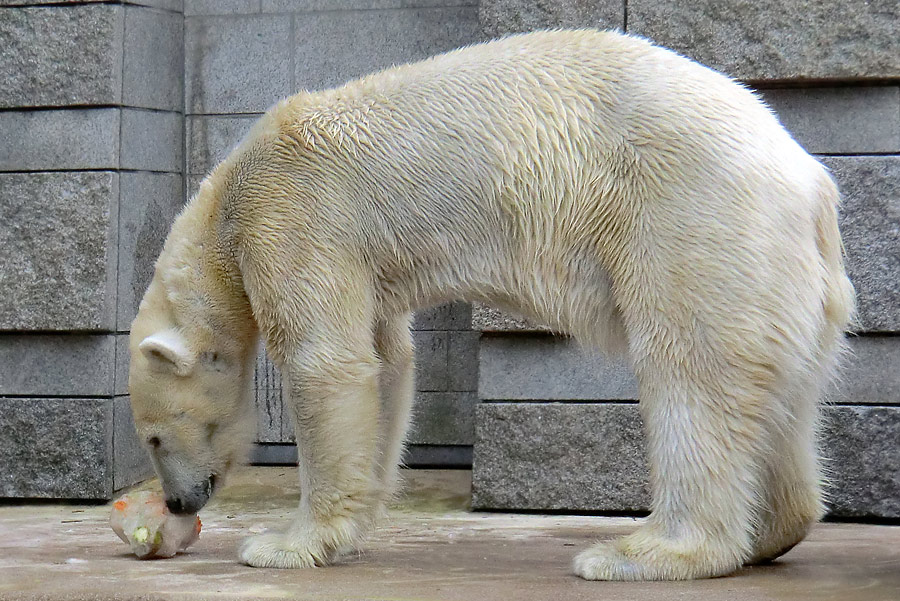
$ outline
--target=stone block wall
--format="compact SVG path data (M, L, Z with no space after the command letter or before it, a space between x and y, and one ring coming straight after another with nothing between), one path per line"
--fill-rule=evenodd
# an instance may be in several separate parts
M183 201L183 165L182 18L180 2L23 2L0 1L0 204L0 387L0 497L103 498L149 474L146 458L136 442L121 360L129 326L172 218Z
M900 513L900 292L900 38L896 34L900 6L895 2L852 3L841 0L740 2L631 0L626 2L482 0L479 14L484 30L493 35L545 26L584 26L599 23L646 37L747 82L764 97L798 141L832 170L844 196L840 225L848 254L848 270L858 292L859 318L850 341L852 355L825 414L822 445L831 480L829 504L832 515L897 519ZM481 330L479 391L473 473L474 505L479 508L635 512L648 509L649 497L636 383L625 363L578 349L571 341L551 335L544 327L486 307L474 307L474 328Z

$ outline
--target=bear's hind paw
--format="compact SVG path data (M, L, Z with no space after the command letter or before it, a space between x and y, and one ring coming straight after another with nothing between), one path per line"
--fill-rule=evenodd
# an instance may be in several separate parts
M283 534L262 534L247 538L239 550L239 557L241 562L252 567L292 569L297 568L307 568L328 565L332 558L325 550L291 540Z
M575 574L587 580L633 581L680 580L715 577L727 574L739 568L741 564L740 560L727 554L714 554L702 549L687 549L664 539L653 541L649 536L624 537L610 543L599 543L580 553L574 558L573 567Z

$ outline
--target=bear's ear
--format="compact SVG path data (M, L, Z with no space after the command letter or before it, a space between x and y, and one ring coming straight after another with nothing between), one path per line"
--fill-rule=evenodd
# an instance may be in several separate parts
M193 370L197 360L196 354L191 351L184 336L174 329L169 329L150 335L141 342L138 347L144 355L161 367L169 370L180 376L189 375Z

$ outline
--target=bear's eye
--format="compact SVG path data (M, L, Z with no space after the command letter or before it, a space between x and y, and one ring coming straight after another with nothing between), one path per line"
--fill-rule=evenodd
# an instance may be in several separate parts
M214 423L207 423L206 426L206 430L207 438L210 439L214 436L218 428L218 424Z
M160 439L156 436L153 436L149 438L147 442L149 446L153 448L157 448L159 447L161 443Z
M221 372L225 370L226 366L226 361L218 352L212 351L208 351L200 354L201 361L207 368L217 372Z

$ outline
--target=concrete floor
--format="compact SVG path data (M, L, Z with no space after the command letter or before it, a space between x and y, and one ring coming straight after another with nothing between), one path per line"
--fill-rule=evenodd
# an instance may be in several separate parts
M469 473L464 471L409 471L407 496L361 554L335 567L289 571L248 568L235 562L236 549L242 537L285 522L299 495L293 470L281 468L245 468L201 514L204 527L200 540L188 552L167 560L139 561L108 527L108 507L34 504L0 506L0 599L58 600L206 599L389 600L530 601L607 599L645 601L661 599L715 600L771 600L900 601L900 527L844 524L817 525L809 539L771 566L748 568L727 578L677 583L608 583L583 581L572 575L568 566L574 553L595 541L631 531L639 521L623 518L467 513Z

